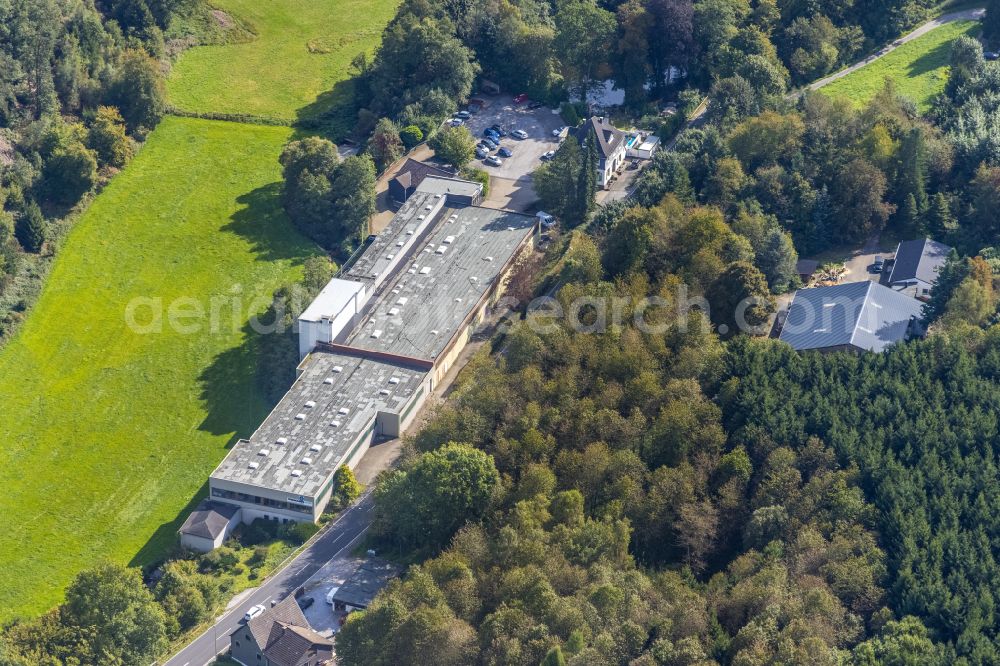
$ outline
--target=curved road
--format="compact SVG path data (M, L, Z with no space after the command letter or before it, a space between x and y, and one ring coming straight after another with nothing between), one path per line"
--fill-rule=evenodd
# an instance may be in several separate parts
M811 83L808 88L812 90L817 90L860 69L892 52L904 44L920 37L936 28L951 22L977 20L981 19L985 13L985 8L972 9L954 12L940 16L923 24L910 33L902 37L875 54L841 71Z
M328 562L353 546L368 528L371 522L374 505L370 490L352 507L318 533L305 548L292 561L279 571L270 575L262 585L217 619L215 624L165 662L165 666L202 666L214 660L216 655L229 649L229 636L242 622L242 618L248 609L257 604L268 606L272 600L280 600L304 584Z

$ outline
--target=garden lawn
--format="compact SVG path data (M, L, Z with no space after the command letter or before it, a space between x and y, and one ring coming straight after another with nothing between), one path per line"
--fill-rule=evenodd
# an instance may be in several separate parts
M951 43L962 34L974 36L978 33L979 23L974 21L956 21L937 28L908 43L857 71L820 89L825 95L847 97L859 108L873 99L883 87L886 78L893 80L899 93L915 102L921 112L927 112L933 97L944 90L948 75Z
M347 82L334 89L335 84L346 81L351 60L360 53L372 53L379 42L382 30L394 14L400 0L213 0L212 4L247 24L258 36L251 42L197 47L184 53L175 64L168 82L169 98L172 105L184 111L204 113L249 114L281 120L289 124L296 119L328 111L352 93Z
M235 437L250 434L268 410L255 384L250 337L245 333L248 312L265 310L275 287L301 278L301 263L318 250L291 228L279 204L280 152L291 129L167 117L150 137L142 151L94 202L66 238L40 298L18 335L0 353L0 516L0 620L43 612L63 600L63 590L76 573L104 559L143 565L164 556L194 499L204 494L206 479ZM217 300L220 324L212 331L206 316L180 320L196 332L181 333L164 320L163 331L143 334L125 325L127 305L136 298L162 299L164 310L178 299L182 313ZM150 307L136 311L140 325L152 321Z

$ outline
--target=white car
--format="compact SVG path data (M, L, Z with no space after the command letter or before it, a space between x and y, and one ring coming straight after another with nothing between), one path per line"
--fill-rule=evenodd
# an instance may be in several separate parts
M547 151L540 156L540 159L544 161L551 160L554 156L555 155L555 151Z
M248 622L258 617L264 613L266 609L263 605L258 604L250 608L244 616L244 621Z
M518 129L511 132L511 136L522 140L528 138L528 133L523 130Z
M568 126L563 126L559 128L552 130L552 136L558 138L562 137L568 130Z
M465 124L465 121L459 118L452 118L449 122L449 124L453 127L461 126Z
M490 156L486 158L485 157L484 162L489 165L498 167L503 164L502 160L496 156Z
M476 156L481 159L485 158L489 155L489 151L482 147L478 147L476 150Z

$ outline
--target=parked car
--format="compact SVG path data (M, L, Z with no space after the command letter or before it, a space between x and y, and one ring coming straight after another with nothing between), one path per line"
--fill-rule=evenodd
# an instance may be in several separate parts
M486 147L482 146L477 146L475 154L478 158L482 159L488 156L490 152Z
M493 124L490 129L493 129L498 135L502 137L508 134L503 128L503 127L498 124Z
M540 108L545 105L541 102L536 102L538 101L534 102L533 102L526 107L530 110L534 110Z
M526 131L518 129L511 132L511 136L512 136L518 139L527 139L528 135Z
M520 93L512 99L515 104L521 104L528 101L528 97L526 93Z
M258 604L250 608L244 616L244 621L248 622L258 617L264 613L266 609L263 605Z
M988 61L997 61L1000 57L1000 53L995 52L991 51L984 52L984 59Z
M489 137L496 134L495 130L491 128L485 128L482 133L483 138L484 137Z
M552 228L556 222L554 216L543 211L539 211L536 215L540 222L543 228L548 229Z
M554 157L555 151L550 151L543 153L540 157L540 159L544 161L550 160Z
M483 139L480 145L483 145L491 151L496 149L499 145L497 141L493 139Z
M299 599L298 604L301 610L305 610L312 606L315 602L315 598L310 596L311 597L306 597Z
M558 138L563 136L568 130L568 126L562 126L562 127L552 130L552 136Z
M489 156L484 159L484 161L487 165L499 167L503 164L502 160L496 156Z
M872 267L872 271L877 274L883 272L885 264L884 258L880 255L875 255L874 262Z
M638 159L632 159L628 164L628 169L631 170L637 170L639 167L640 163Z
M469 119L471 116L470 112L465 110L463 110L456 113L454 117L465 120Z
M500 156L508 158L512 156L512 152L509 148L505 147L501 147L498 152Z
M464 125L465 121L463 119L459 118L455 117L457 118L452 118L449 122L450 126L455 127Z

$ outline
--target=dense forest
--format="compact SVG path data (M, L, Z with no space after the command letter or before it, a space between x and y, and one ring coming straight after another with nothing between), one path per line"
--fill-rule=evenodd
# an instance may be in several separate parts
M997 328L998 229L994 213L1000 200L1000 162L995 133L1000 66L986 60L979 41L963 37L953 45L948 85L925 116L890 84L864 109L817 94L788 92L877 47L928 16L932 3L729 1L439 3L405 2L373 62L355 61L368 98L358 125L386 116L417 125L433 111L438 92L449 96L480 74L540 99L559 101L609 77L626 92L626 104L637 119L666 99L687 100L686 86L709 93L708 122L686 131L644 171L633 198L598 208L579 174L587 172L589 146L567 141L537 177L539 194L569 230L548 253L540 281L569 312L575 303L625 299L619 325L602 326L599 308L577 311L585 331L540 312L516 310L463 376L459 387L407 445L403 466L379 480L373 544L414 564L364 612L351 615L336 643L344 664L864 664L991 664L1000 661L996 558ZM930 339L902 344L883 354L797 354L781 342L731 334L733 305L755 296L748 320L763 323L774 310L773 296L797 287L796 258L836 246L859 245L887 230L904 237L932 236L956 247L925 310ZM417 68L421 54L394 49L421 30L449 44L448 72ZM678 307L684 294L705 298L712 314ZM401 97L393 87L415 75L427 85ZM991 5L984 29L1000 18Z

